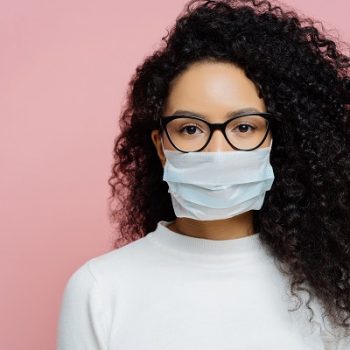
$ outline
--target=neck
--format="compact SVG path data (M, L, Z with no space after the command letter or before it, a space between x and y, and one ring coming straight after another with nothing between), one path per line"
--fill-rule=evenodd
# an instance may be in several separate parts
M254 234L253 221L253 211L249 211L228 219L208 221L202 221L181 217L177 219L167 227L171 230L186 235L201 238L216 240L225 240L246 237Z

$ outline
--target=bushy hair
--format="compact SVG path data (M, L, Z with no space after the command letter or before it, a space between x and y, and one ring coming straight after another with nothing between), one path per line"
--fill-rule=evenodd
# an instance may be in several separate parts
M110 207L110 220L117 224L119 236L114 243L114 248L144 236L155 229L159 220L175 220L168 186L162 179L163 169L151 139L151 130L159 128L159 122L172 80L196 61L230 62L242 68L259 89L268 111L273 114L272 130L273 144L270 159L276 177L271 189L267 192L262 209L254 212L254 226L262 242L291 278L291 292L305 290L303 283L308 285L309 300L305 303L309 309L310 296L315 295L321 300L333 321L345 328L349 327L350 311L350 126L349 120L350 82L349 73L350 57L340 52L340 41L322 29L317 29L315 21L273 5L269 1L241 0L206 1L191 0L177 18L175 24L162 39L162 46L139 65L130 81L120 120L120 133L115 139L113 172L107 183L111 186Z

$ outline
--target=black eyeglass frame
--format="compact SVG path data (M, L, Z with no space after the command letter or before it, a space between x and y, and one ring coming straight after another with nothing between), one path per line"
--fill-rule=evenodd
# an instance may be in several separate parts
M265 140L271 128L270 127L272 123L273 119L273 114L266 112L256 112L252 113L245 113L237 115L233 117L222 123L210 123L202 118L194 116L179 115L173 116L165 116L160 118L160 123L159 127L160 131L165 131L166 134L170 142L175 149L183 153L196 152L202 151L209 143L215 130L220 130L228 143L233 149L243 151L251 151L255 149L260 147ZM262 140L256 147L249 149L242 149L238 148L231 143L226 135L225 131L227 124L233 120L243 116L249 116L251 115L259 115L266 119L268 123L267 127L266 132ZM167 130L166 126L170 121L180 118L186 118L198 120L207 124L210 130L210 134L208 139L204 146L197 150L193 151L184 151L178 148L171 139Z

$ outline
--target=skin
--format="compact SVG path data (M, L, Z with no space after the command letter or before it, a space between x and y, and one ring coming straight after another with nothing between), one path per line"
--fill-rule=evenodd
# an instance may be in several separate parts
M230 113L242 108L253 107L262 112L266 112L266 107L263 99L259 97L257 89L252 81L247 78L243 70L233 64L224 62L196 62L191 65L172 82L166 102L164 106L163 115L172 115L177 110L191 111L204 117L210 122L215 123L224 122ZM167 227L171 230L183 234L195 237L216 240L222 240L240 238L254 234L253 227L253 219L252 210L227 219L208 221L203 221L187 218L176 218L174 222ZM220 131L216 130L213 134L210 142L203 151L207 152L224 151L233 151ZM154 129L151 133L151 137L162 165L164 167L166 159L162 148L159 130ZM163 144L165 149L175 150L164 133ZM269 147L272 136L270 130L268 135L260 147Z

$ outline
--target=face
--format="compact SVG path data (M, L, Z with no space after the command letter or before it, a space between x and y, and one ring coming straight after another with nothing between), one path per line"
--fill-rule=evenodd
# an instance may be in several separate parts
M221 123L226 121L232 113L240 109L247 108L253 108L260 112L266 112L266 107L262 98L259 97L257 88L251 80L247 78L243 70L233 64L220 62L196 62L174 79L171 85L168 97L163 110L163 116L173 115L178 111L187 111L197 115L211 123ZM219 130L215 130L209 143L202 151L210 152L221 151L233 151L233 149L227 142L223 134ZM165 157L162 149L161 140L161 136L158 130L152 130L151 137L153 142L157 150L158 155L163 166L165 163ZM162 138L164 149L175 150L164 132ZM271 130L268 135L260 147L269 147L271 140Z

